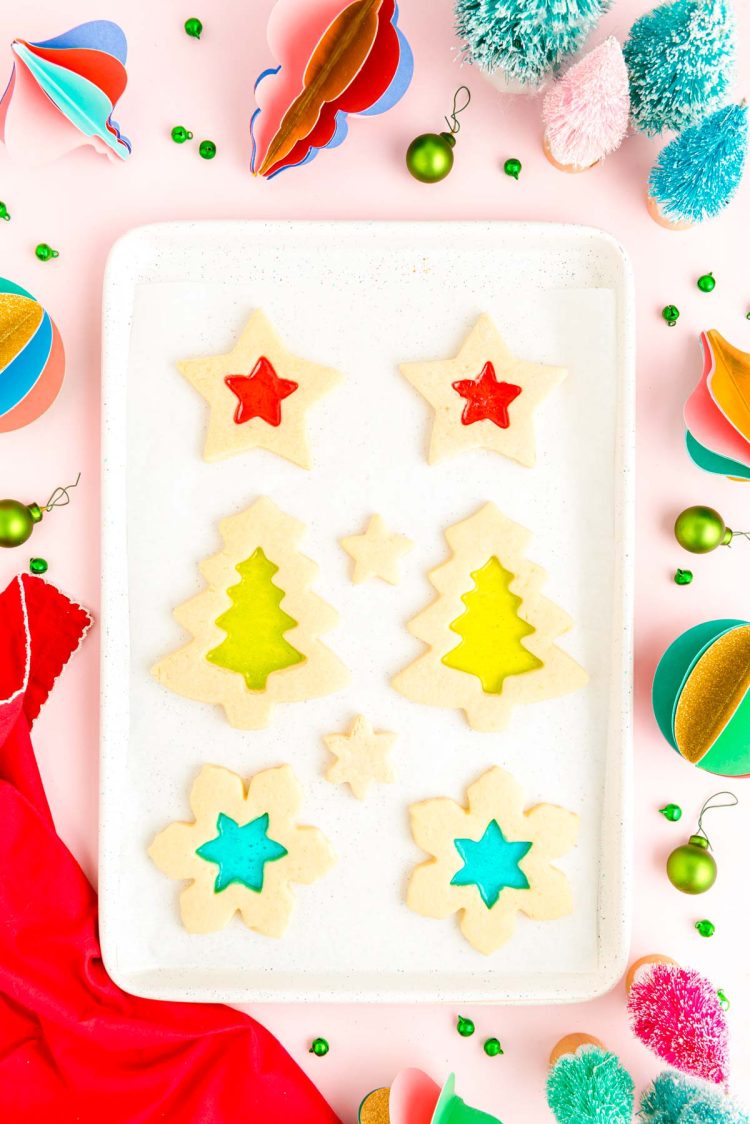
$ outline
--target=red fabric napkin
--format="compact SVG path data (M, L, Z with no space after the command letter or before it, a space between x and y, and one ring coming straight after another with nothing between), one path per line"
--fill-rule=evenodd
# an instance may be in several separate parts
M97 898L80 867L56 834L29 738L31 726L62 668L92 623L88 613L40 578L22 574L0 596L0 1119L35 1124L49 1119L56 1124L148 1124L163 1122L214 1124L336 1124L337 1118L316 1089L277 1041L255 1021L225 1006L153 1002L128 995L111 982L103 966L97 932Z

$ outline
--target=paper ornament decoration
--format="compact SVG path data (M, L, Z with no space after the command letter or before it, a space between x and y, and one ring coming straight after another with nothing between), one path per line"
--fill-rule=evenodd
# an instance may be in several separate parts
M618 148L627 132L630 111L628 77L620 44L613 36L575 63L548 91L543 101L543 117L545 128L544 152L555 166L565 171L581 171L587 169Z
M105 19L84 23L52 39L32 43L18 38L10 45L15 57L9 83L0 101L0 136L13 156L32 164L46 163L80 146L89 144L111 159L125 159L130 155L131 145L112 118L114 108L127 83L126 69L127 45L124 33L118 25Z
M64 348L58 329L46 311L29 292L9 280L0 278L0 433L20 428L32 422L49 408L59 391L63 380L65 366Z
M711 773L726 776L750 776L750 623L742 620L720 619L701 623L683 633L666 650L657 667L653 682L652 703L656 720L664 737L684 759Z
M388 110L400 100L411 80L414 65L411 50L398 25L397 0L278 0L270 15L267 30L268 42L277 65L262 71L255 83L256 108L251 120L252 153L251 171L268 179L285 169L310 162L321 149L337 147L346 138L348 114L371 116Z
M684 131L662 150L650 174L648 184L648 206L651 217L664 226L673 229L684 229L707 218L714 218L731 202L741 182L746 163L748 143L748 108L742 104L725 106L697 125Z
M359 1124L503 1124L496 1117L467 1105L464 1100L455 1093L455 1076L451 1074L442 1088L423 1072L417 1069L405 1069L398 1074L391 1086L377 1089L364 1098L359 1110Z
M703 367L698 383L686 403L684 410L687 450L694 463L709 472L742 481L750 480L750 355L731 345L714 328L700 335L703 358Z

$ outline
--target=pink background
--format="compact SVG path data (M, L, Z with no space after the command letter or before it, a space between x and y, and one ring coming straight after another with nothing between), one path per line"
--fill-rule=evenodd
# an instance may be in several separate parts
M750 489L704 474L690 463L682 445L681 407L699 372L698 331L714 325L738 346L750 350L749 181L723 217L687 233L664 232L648 218L644 205L645 180L659 144L636 136L603 166L579 177L554 172L540 150L539 100L500 95L473 70L460 65L449 0L403 0L401 23L416 52L415 78L404 100L385 117L354 121L345 146L269 183L253 179L247 170L253 79L269 62L263 31L272 0L217 0L194 7L207 26L200 43L181 32L189 7L170 0L69 1L37 0L0 13L0 41L45 38L86 19L108 17L122 23L128 38L130 83L115 116L135 143L132 161L116 167L86 148L39 172L15 168L0 145L0 194L14 218L0 225L0 271L37 294L58 322L69 355L66 383L52 410L29 428L0 437L0 493L42 503L55 485L84 474L71 507L47 517L28 546L50 561L50 578L96 612L99 604L99 399L100 299L103 265L112 242L131 226L168 219L302 217L306 218L537 219L587 223L615 233L631 255L638 283L638 504L635 779L636 801L635 910L632 957L658 950L706 972L732 999L735 1089L750 1102L750 977L747 958L748 904L744 853L750 840L750 783L733 782L742 807L716 814L708 826L721 872L709 896L694 901L671 888L663 871L666 854L689 834L702 801L724 783L688 766L661 740L648 706L651 677L660 652L684 628L711 617L750 617L750 542L695 560L679 550L669 531L677 511L696 501L716 505L733 527L750 528ZM254 1010L313 1076L344 1120L354 1120L361 1097L407 1065L423 1067L437 1080L456 1070L459 1090L472 1103L514 1123L547 1120L544 1091L547 1055L560 1034L588 1030L619 1053L641 1087L658 1067L626 1029L622 985L586 1007L535 1008L463 1007L478 1025L474 1039L458 1038L453 1008L266 1006ZM98 638L96 629L61 681L36 727L36 747L60 833L95 880L97 837ZM439 186L422 186L407 175L402 156L414 134L441 127L457 84L469 83L474 100L463 117L453 173ZM648 0L618 0L591 42L613 32L623 38L632 20L650 6ZM736 96L748 94L750 14L740 10L742 59ZM25 547L0 557L2 584L28 562ZM322 1060L306 1054L310 1039L318 1034L329 1038L332 1052ZM192 129L196 141L181 147L170 142L169 129L178 122ZM656 810L670 800L684 807L682 824L668 824ZM691 587L677 588L670 578L676 565L691 566L696 576ZM32 248L44 239L61 252L58 261L37 262ZM669 329L658 314L665 303L677 303L682 314L677 328ZM502 162L513 154L524 162L519 183L502 175ZM506 1055L487 1059L480 1043L489 1034L501 1038ZM698 292L694 279L712 269L719 283L711 296ZM700 939L691 925L705 915L717 925L712 941ZM215 161L200 160L196 143L206 136L217 142Z

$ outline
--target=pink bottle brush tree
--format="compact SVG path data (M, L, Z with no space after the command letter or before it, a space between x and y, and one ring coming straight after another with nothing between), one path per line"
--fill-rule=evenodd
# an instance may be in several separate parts
M614 37L610 37L575 64L549 89L543 101L544 141L545 152L552 163L562 170L576 172L589 168L619 147L627 131L630 109L628 75L620 45Z

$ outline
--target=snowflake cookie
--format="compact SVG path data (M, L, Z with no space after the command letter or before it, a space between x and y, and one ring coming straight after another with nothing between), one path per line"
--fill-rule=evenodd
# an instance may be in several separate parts
M210 587L176 608L173 616L194 637L188 644L161 659L151 670L157 681L185 697L222 706L231 725L244 729L257 729L266 726L276 702L298 702L328 694L346 685L349 673L339 659L318 638L337 623L337 612L309 589L317 571L316 564L297 550L305 526L262 497L243 513L224 519L219 526L225 547L199 565Z
M535 464L534 411L551 390L567 376L566 368L531 363L513 356L488 315L481 315L471 330L457 356L451 359L400 364L400 371L434 409L434 416L428 456L429 464L459 452L481 448L495 451L528 466Z
M523 811L523 791L512 776L496 766L485 773L467 789L468 808L448 798L430 799L410 806L411 832L417 844L432 857L413 870L407 889L407 906L423 916L440 919L461 912L460 928L465 938L481 953L489 954L499 949L514 933L518 911L535 920L554 920L572 912L572 893L567 877L550 862L569 851L575 843L578 829L578 816L556 805L540 804Z
M177 364L179 370L209 403L210 413L204 452L205 461L215 461L255 448L265 448L305 468L311 465L305 425L308 408L340 379L339 372L293 355L284 348L263 312L256 309L231 352L223 355L184 360Z
M531 534L488 503L471 517L448 528L445 535L453 556L427 575L440 596L408 624L410 631L430 648L394 677L393 685L404 697L428 705L463 709L471 726L479 731L495 731L505 727L514 705L555 697L583 686L589 678L584 670L555 643L556 638L572 626L570 617L540 593L546 573L523 556Z
M368 720L360 714L355 719L348 734L329 734L323 739L328 749L336 759L326 772L326 779L333 783L348 783L354 795L359 799L363 799L374 782L393 783L395 776L389 760L389 755L397 736L393 733L384 731L374 731Z
M314 827L298 826L295 821L301 802L302 790L290 765L264 770L252 777L246 789L241 777L221 766L204 765L191 788L190 805L195 821L173 823L155 836L147 852L158 868L170 878L191 882L180 894L180 912L183 925L190 933L207 933L222 929L237 912L247 927L267 936L280 937L288 925L295 902L289 882L310 883L321 877L336 861L327 839Z

